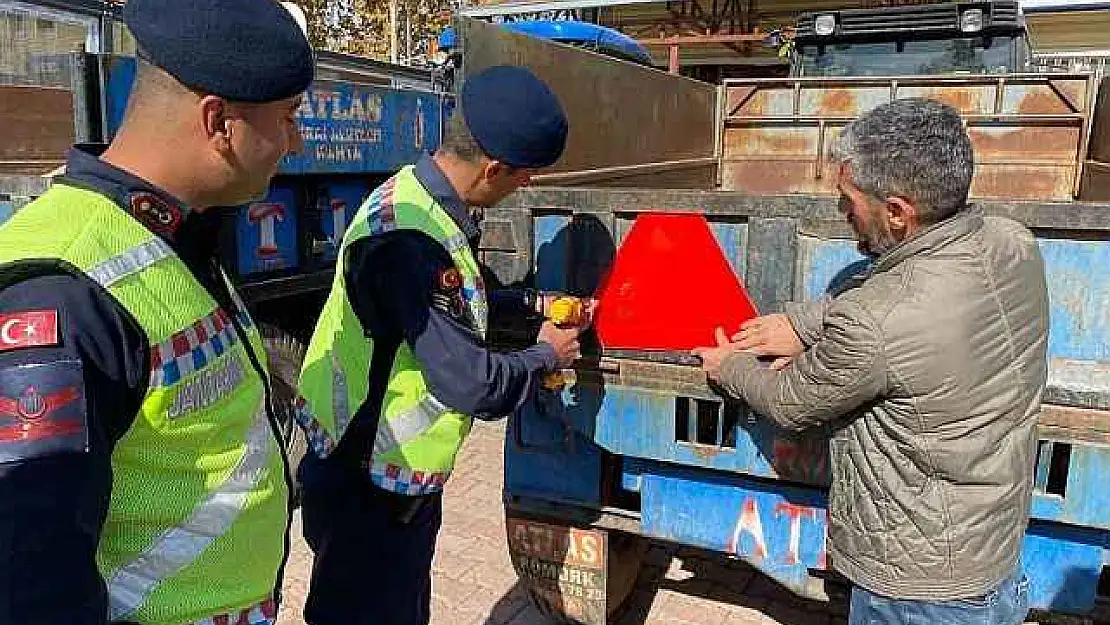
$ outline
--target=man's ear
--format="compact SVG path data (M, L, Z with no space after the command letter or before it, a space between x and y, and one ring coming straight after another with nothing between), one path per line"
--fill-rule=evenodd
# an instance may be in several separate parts
M227 103L224 99L217 96L207 95L200 100L199 105L202 117L202 123L206 138L210 141L215 143L216 147L222 151L230 148L232 132L232 126Z
M483 168L483 177L488 181L492 181L507 171L507 166L503 163L497 160L489 159L491 160L487 160Z
M886 209L890 225L892 231L907 233L914 229L919 222L919 217L917 208L911 201L904 197L900 196L891 196L886 199Z

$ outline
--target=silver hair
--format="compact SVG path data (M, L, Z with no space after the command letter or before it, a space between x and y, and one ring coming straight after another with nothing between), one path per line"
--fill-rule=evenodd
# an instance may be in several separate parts
M950 216L965 206L974 170L974 156L971 142L957 110L940 102L918 98L908 98L882 105L865 114L845 127L833 149L834 157L843 163L848 162L852 183L866 194L881 200L893 196L904 196L917 207L923 223L934 223Z

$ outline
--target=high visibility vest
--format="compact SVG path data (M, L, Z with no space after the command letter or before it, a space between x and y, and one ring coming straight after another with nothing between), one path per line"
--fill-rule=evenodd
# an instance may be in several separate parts
M141 326L151 347L148 389L132 425L117 443L112 456L113 481L109 509L98 547L97 563L109 589L110 619L155 625L232 622L265 623L275 618L274 590L284 556L288 509L288 490L279 441L266 407L264 380L252 363L242 337L265 368L265 353L260 337L243 308L230 315L218 306L170 247L107 197L59 182L0 227L0 286L14 279L15 267L47 262L59 271L87 276L102 286Z
M460 293L475 329L484 338L487 321L487 304L479 266L461 229L418 181L411 166L405 168L373 192L358 210L341 244L332 288L309 345L300 378L300 397L295 413L316 456L326 457L335 449L355 414L369 396L369 370L375 346L354 312L346 290L346 254L352 243L399 229L420 231L438 242L449 254L462 279ZM424 375L410 347L403 341L394 355L381 409L368 470L371 481L380 488L405 495L421 495L440 491L453 469L455 458L471 426L471 418L447 407L430 393ZM382 271L404 271L404 268L383 268Z

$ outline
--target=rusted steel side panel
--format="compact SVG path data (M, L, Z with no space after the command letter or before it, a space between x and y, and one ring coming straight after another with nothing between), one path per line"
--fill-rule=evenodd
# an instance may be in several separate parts
M571 125L566 151L551 172L585 172L570 185L591 185L594 178L606 186L645 187L678 186L674 176L637 176L635 171L621 170L616 177L611 169L715 157L717 87L575 48L517 34L498 27L462 17L457 23L463 50L463 72L464 78L494 64L526 65L549 84L561 100ZM712 161L700 171L681 173L711 189L715 176L705 174L706 168L713 169Z
M0 135L0 174L42 174L60 166L64 161L64 155L75 141L74 104L73 94L69 90L53 88L12 86L0 86L0 120L4 128Z
M1080 199L1096 201L1110 201L1110 78L1103 78L1101 84L1093 116L1089 153L1089 159L1085 164L1083 182L1081 188Z
M843 126L859 115L895 98L923 97L942 101L956 107L965 117L976 152L977 174L972 187L972 197L988 199L1035 199L1070 200L1077 196L1087 133L1090 79L1084 76L1045 77L1028 75L999 77L917 78L865 80L822 79L800 80L746 80L727 83L721 176L722 188L760 194L835 194L836 165L830 152Z
M1103 78L1101 84L1094 113L1089 153L1092 160L1110 164L1110 78Z

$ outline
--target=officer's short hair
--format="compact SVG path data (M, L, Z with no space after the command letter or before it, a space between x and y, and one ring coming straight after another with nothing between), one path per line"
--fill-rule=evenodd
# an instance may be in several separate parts
M468 128L464 116L458 106L445 124L444 135L440 149L450 153L460 159L470 163L478 163L485 155Z

